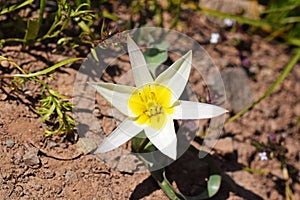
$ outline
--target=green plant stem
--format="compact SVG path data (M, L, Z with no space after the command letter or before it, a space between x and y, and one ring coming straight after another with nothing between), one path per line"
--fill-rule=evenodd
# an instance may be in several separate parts
M251 109L256 105L258 104L267 97L271 94L272 94L276 87L282 83L282 82L293 68L300 58L300 50L298 47L295 51L295 54L288 64L287 64L285 68L278 78L277 79L271 86L262 96L252 103L250 104L241 111L227 120L226 121L225 123L228 123L233 121L243 115Z
M2 47L5 43L12 42L18 42L23 43L26 41L22 38L8 38L6 39L1 39L0 42L0 47Z
M182 2L183 1L179 0L176 10L176 15L170 26L170 29L176 28L175 27L178 23L180 17L181 11L181 6Z
M40 0L39 16L38 18L39 26L41 26L43 18L44 11L46 3L46 0Z
M0 56L0 63L2 61L6 61L13 65L15 67L24 74L26 74L26 72L16 63L14 61L2 56ZM4 75L2 76L7 76L8 78L15 77L12 75Z
M143 152L145 149L145 148L150 141L148 138L145 138L139 147L137 147L136 152L139 153Z

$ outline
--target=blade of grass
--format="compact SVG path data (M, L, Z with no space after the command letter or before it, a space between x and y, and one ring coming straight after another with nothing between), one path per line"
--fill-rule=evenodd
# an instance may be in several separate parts
M277 79L271 86L262 96L252 103L250 104L238 113L227 120L225 123L228 123L233 121L243 115L250 110L256 105L258 104L267 97L275 90L277 86L281 84L282 82L300 59L300 48L298 48L295 50L295 54L288 64L287 64L285 68L278 78Z
M296 38L288 38L287 41L287 43L300 47L300 39Z
M0 15L2 15L13 11L21 8L30 4L34 2L34 0L28 0L20 4L15 4L7 8L4 8L4 9L0 11Z
M50 67L40 71L34 73L26 74L18 74L12 75L15 77L20 77L27 78L34 77L47 74L48 73L64 65L66 65L80 60L84 60L84 58L72 58L65 60L58 63Z
M261 12L261 14L275 13L282 12L292 10L298 7L299 5L300 7L300 3L294 3L293 5L289 5L282 7L270 9L266 10Z
M287 17L283 19L279 22L283 24L290 23L296 23L300 22L300 17Z

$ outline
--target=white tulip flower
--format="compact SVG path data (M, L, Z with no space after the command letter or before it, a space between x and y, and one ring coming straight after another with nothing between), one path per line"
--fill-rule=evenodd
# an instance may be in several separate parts
M220 107L209 104L189 101L178 100L184 90L187 83L191 68L192 60L192 51L190 51L174 63L154 80L151 75L144 57L141 51L133 40L128 35L127 42L129 55L136 87L109 83L102 83L98 82L90 83L102 96L127 117L99 146L98 151L103 153L115 149L137 135L144 130L145 134L154 146L167 156L175 160L177 156L177 139L173 119L205 119L215 117L223 114L228 111Z

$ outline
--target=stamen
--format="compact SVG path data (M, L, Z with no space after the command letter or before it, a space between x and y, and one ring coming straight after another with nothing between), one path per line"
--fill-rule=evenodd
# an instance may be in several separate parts
M132 95L128 102L130 107L134 113L137 117L136 121L141 124L147 124L153 128L158 129L162 128L166 121L167 114L171 114L174 109L170 104L171 96L171 91L166 87L159 85L151 85L149 84ZM164 98L163 104L159 103L162 102L160 98Z
M140 92L138 93L141 101L145 103L145 101L143 97L143 94Z

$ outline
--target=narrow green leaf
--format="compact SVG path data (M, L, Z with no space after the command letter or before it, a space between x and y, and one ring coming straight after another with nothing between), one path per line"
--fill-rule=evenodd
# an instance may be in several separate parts
M28 0L20 4L15 4L7 8L4 8L4 9L0 11L0 15L2 15L13 11L19 9L28 5L34 2L34 0Z
M173 200L181 200L185 199L181 194L177 193L173 186L170 183L167 179L165 175L165 173L164 169L159 169L161 170L152 171L151 173L152 177L156 180L158 184L168 197Z
M84 60L84 58L72 58L65 60L58 63L50 67L40 71L34 73L26 74L17 74L11 76L18 77L28 78L31 77L35 77L47 74L62 66L75 62L80 60Z
M300 17L287 17L283 19L279 22L283 24L290 23L296 23L300 22Z
M63 114L59 107L60 106L56 106L56 112L59 118L63 118Z
M37 36L38 36L40 25L38 19L31 19L27 21L27 26L25 35L24 40L26 43L30 43L34 42Z
M48 90L51 95L61 99L67 99L67 97L58 93L57 91L50 89Z
M294 9L298 7L299 5L300 7L300 3L296 2L298 3L294 2L293 5L280 6L279 8L272 8L261 12L261 14L276 13L287 11L293 10Z
M104 18L111 19L111 20L116 22L117 21L120 19L115 15L105 10L102 12L102 15Z
M85 32L89 34L92 32L90 28L84 21L80 21L79 23L78 21L78 26Z
M91 48L91 53L94 59L98 62L99 62L99 59L97 53L94 48Z
M40 119L43 121L48 120L46 119L50 119L49 118L54 111L56 106L57 105L53 104L52 105L48 111L47 114L46 114Z

